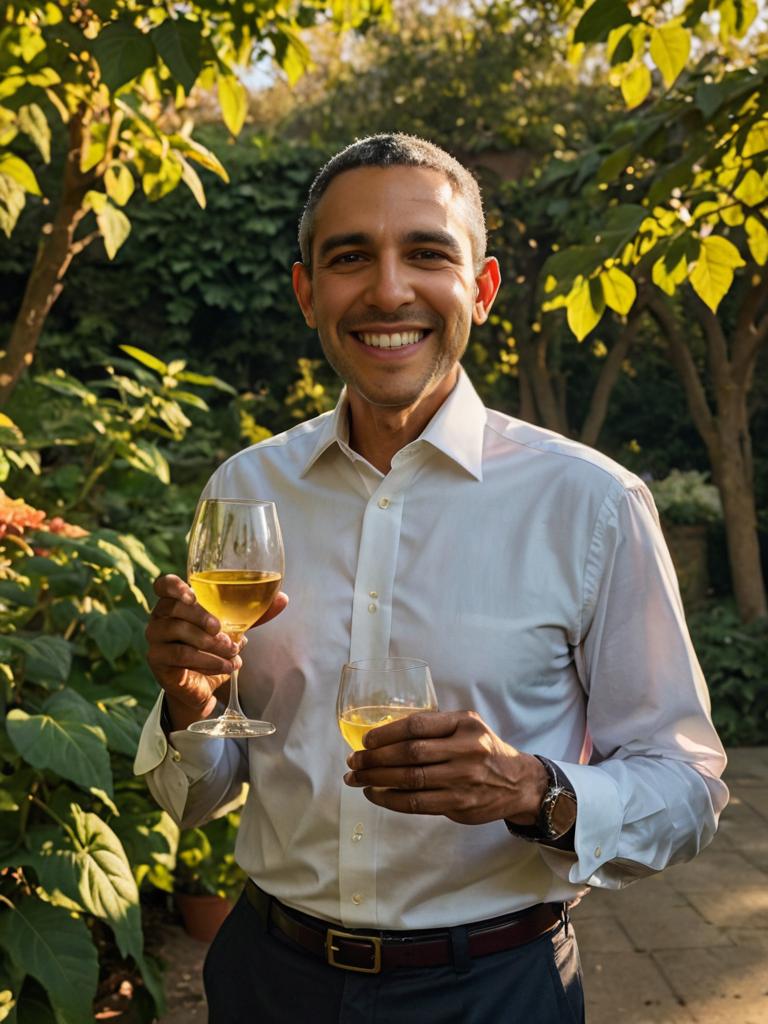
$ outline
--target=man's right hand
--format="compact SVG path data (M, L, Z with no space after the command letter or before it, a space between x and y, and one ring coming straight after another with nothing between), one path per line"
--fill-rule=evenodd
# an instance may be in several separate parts
M180 577L171 574L161 576L154 582L154 589L159 598L152 612L145 634L149 645L147 658L151 671L165 692L168 709L174 729L183 729L194 721L210 716L216 708L216 690L227 682L232 672L241 665L240 645L234 644L221 630L221 623L198 603L192 590ZM280 613L288 604L288 596L280 591L258 624L268 621Z

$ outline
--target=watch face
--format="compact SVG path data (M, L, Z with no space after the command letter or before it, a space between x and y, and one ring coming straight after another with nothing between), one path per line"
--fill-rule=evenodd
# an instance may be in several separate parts
M552 830L557 838L569 831L576 819L576 803L572 796L566 792L561 792L554 800L549 818Z

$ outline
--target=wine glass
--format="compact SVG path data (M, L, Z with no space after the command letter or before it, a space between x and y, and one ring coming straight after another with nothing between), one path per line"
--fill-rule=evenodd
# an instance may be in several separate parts
M342 668L337 703L337 720L343 737L353 750L364 749L364 737L370 729L408 716L418 711L437 711L438 704L429 668L426 662L412 658L377 658L346 663Z
M222 630L237 643L246 631L258 621L270 606L282 580L284 569L284 551L276 507L273 502L253 500L205 499L199 505L191 531L188 555L188 581L199 603L220 621ZM230 693L228 706L221 716L192 723L188 730L212 736L236 738L266 736L276 731L273 723L249 719L244 715L238 700L238 670L230 676Z

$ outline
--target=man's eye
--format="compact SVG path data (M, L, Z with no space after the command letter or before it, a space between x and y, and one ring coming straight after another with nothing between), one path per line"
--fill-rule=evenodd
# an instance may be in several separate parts
M435 250L418 250L413 255L414 259L429 261L434 261L438 260L442 261L447 260L448 257L443 253Z
M335 257L331 261L331 265L352 265L360 261L364 258L361 253L353 252L348 253L342 253Z

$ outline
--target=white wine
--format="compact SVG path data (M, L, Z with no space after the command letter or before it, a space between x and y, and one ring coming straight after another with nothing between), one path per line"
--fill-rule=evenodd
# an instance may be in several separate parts
M257 622L270 606L282 580L281 573L250 570L231 570L219 569L193 573L189 581L199 603L209 612L221 621L223 632L236 639Z
M343 737L353 750L364 750L363 740L369 729L402 719L416 712L430 709L397 705L380 705L374 706L346 709L339 721L339 727Z

